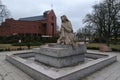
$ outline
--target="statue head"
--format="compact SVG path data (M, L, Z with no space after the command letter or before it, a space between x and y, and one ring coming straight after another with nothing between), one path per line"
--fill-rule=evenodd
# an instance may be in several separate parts
M67 17L64 15L62 16L61 17L61 21L64 22L69 21Z

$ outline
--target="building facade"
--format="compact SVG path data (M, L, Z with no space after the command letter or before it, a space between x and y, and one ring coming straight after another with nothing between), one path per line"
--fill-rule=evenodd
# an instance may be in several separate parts
M21 18L18 20L10 19L6 19L6 21L1 24L0 29L0 36L4 36L19 35L34 35L45 36L52 37L50 36L55 36L56 32L56 16L53 10L48 10L50 11L45 11L42 16L35 16L31 17Z

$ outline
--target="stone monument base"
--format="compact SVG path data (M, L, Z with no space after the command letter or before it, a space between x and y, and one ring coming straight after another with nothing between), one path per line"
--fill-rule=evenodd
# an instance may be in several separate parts
M50 67L43 64L35 61L34 59L35 55L36 54L30 51L28 52L24 51L26 52L12 53L11 51L11 54L6 55L6 60L13 64L13 65L17 67L33 78L35 80L81 80L82 78L87 76L103 68L116 61L117 60L117 56L112 54L106 54L102 53L104 54L95 53L91 52L91 51L87 53L85 53L85 59L84 63L79 64L71 67L60 68Z
M73 47L74 46L69 45L65 45L51 44L47 44L49 45L40 46L42 47L33 49L33 51L35 54L35 60L45 64L49 66L51 66L59 68L71 66L75 65L81 62L84 62L84 57L85 59L84 55L86 52L86 47L85 45L81 45Z

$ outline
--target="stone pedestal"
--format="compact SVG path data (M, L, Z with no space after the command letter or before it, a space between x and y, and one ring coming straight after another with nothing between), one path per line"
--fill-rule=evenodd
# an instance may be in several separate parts
M68 53L63 53L59 55L59 52L63 51L59 49L59 48L64 47L64 48L69 46L60 46L58 45L53 47L47 46L42 46L41 48L35 49L32 51L12 52L6 55L6 60L13 64L13 65L17 67L23 71L27 74L31 76L34 80L80 80L84 77L93 73L109 65L117 60L117 56L113 54L107 54L97 53L92 51L88 51L85 55L85 61L83 57L79 57L84 53L77 53L73 54L70 50L68 55ZM84 61L82 64L74 65L76 66L72 66L70 65L76 64L75 61ZM82 49L78 48L81 49L79 50L83 52L85 48L85 46L80 46ZM42 62L43 64L39 63L34 60L35 58L35 54L36 56L36 60ZM55 66L55 67L46 66L44 64ZM51 52L52 48L53 50L53 53L50 53L49 55L49 49ZM58 47L58 52L54 52L54 50L57 49ZM39 51L38 53L39 49L44 50L40 53ZM65 59L68 61L63 62L61 61ZM71 67L63 67L66 65ZM73 58L72 55L75 56L73 60L72 58ZM61 64L63 68L59 68L57 67L61 67ZM67 49L71 48L70 45ZM43 51L47 49L48 51ZM40 57L43 55L44 55L44 57ZM77 57L77 55L78 55L80 56ZM67 63L69 62L71 62L72 63ZM76 49L76 50L80 51L77 49ZM66 58L70 57L69 58L69 59ZM67 50L66 52L68 52ZM64 66L63 64L64 62ZM37 53L34 53L35 52ZM76 57L76 60L75 58ZM57 59L58 58L60 59Z
M48 45L42 46L39 48L32 49L34 50L32 51L36 53L35 56L35 60L45 64L51 66L59 68L63 67L72 66L84 61L84 53L86 53L86 47L85 45L81 45L74 47L70 45L60 45L54 44L50 44Z

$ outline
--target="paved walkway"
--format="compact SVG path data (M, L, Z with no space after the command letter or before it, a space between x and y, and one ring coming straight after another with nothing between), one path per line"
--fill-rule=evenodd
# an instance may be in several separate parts
M34 80L32 78L17 68L5 60L5 55L11 53L9 52L1 52L0 55L0 80Z
M83 79L84 80L120 80L120 52L107 52L104 54L116 54L117 56L117 62L114 63L96 72ZM101 52L96 51L96 52L101 53Z
M17 68L5 60L5 55L10 53L12 52L0 52L0 80L33 80L32 78ZM120 52L110 52L108 53L104 53L107 54L116 54L118 58L118 61L109 66L105 67L106 68L99 70L101 71L97 71L97 72L92 74L82 80L120 80ZM98 52L97 50L96 52ZM14 53L16 53L15 51Z

